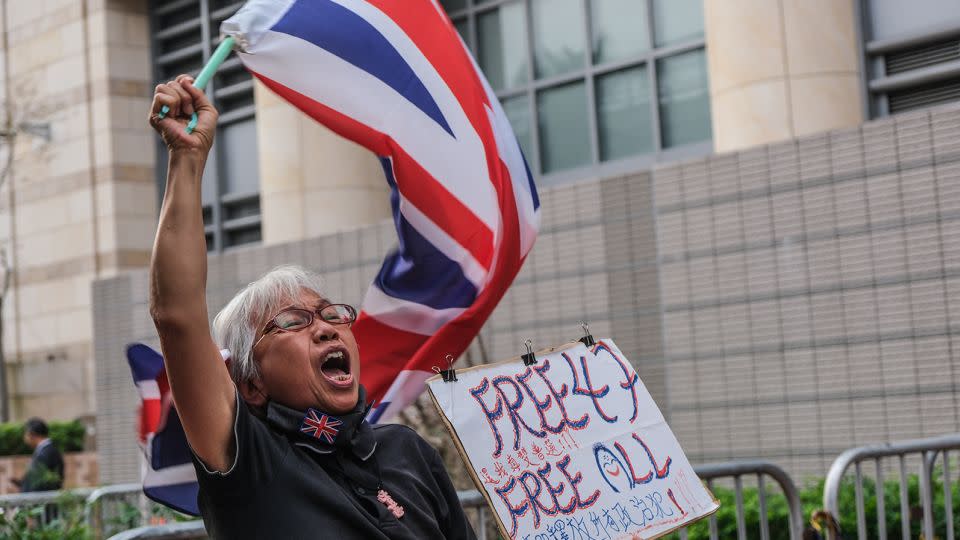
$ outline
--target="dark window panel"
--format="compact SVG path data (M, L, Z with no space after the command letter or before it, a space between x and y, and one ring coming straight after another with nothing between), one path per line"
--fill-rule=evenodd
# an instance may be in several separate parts
M470 42L469 37L469 24L467 19L460 19L453 22L456 30L460 36L463 41L469 46Z
M589 164L591 160L591 155L586 94L584 82L578 82L544 90L538 94L538 107L541 161L542 168L544 173L554 172Z
M217 100L217 107L220 112L223 113L254 105L254 97L251 89L251 91L229 96L230 97L221 98Z
M654 143L651 106L650 86L646 66L636 67L605 75L597 79L596 94L600 151L600 159L604 161L622 158L654 151Z
M502 100L502 105L520 145L529 164L532 157L532 132L531 128L532 122L530 105L528 97L525 95Z
M262 240L260 226L225 232L225 247L230 247L259 242Z
M256 216L260 216L260 209L259 196L253 196L253 197L225 205L225 219L229 220Z
M646 2L635 0L590 0L592 31L591 45L594 64L599 64L616 61L632 57L650 49L649 28L646 9Z
M252 115L254 99L251 77L234 58L227 61L217 75L211 88L216 92L215 102L222 113L234 112L229 116L222 114L218 137L204 171L201 192L203 218L206 228L205 238L209 250L260 241L260 226L259 183L255 124ZM234 13L243 3L236 0L206 0L211 16L203 21L200 17L201 0L186 3L176 0L172 2L152 1L152 29L155 45L155 72L158 82L165 82L182 73L197 75L205 63L204 50L200 45L204 35L217 36L219 22ZM166 150L158 144L160 163L166 162ZM160 170L158 180L162 191L165 171ZM208 48L214 49L220 40L214 36Z
M584 35L582 0L532 0L532 24L533 30L535 71L537 78L545 78L564 74L572 71L581 70L585 67L585 59L586 39Z
M484 13L477 17L478 39L478 62L491 85L496 90L508 89L528 83L526 20L523 3L515 2Z
M711 135L710 107L705 52L701 49L658 60L657 64L660 120L662 141L665 148L709 140Z
M157 26L158 30L171 27L200 17L199 1L195 4L189 4L181 8L171 12L167 12L159 16L157 20Z
M259 184L256 124L254 118L246 121L239 122L220 128L219 141L224 158L221 166L224 193L254 193L259 191Z
M440 0L442 7L449 13L457 11L465 8L467 4L467 0Z
M233 69L235 70L219 71L215 79L218 88L228 87L238 83L242 83L251 80L252 76L247 71L240 69Z
M157 54L161 55L172 53L194 45L201 40L199 25L194 29L171 37L158 40Z
M653 0L653 14L655 41L656 46L660 47L704 38L703 0Z

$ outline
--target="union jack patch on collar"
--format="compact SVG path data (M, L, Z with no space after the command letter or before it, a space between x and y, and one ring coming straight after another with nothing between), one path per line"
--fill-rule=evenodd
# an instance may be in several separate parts
M333 444L338 434L342 421L334 417L318 411L312 408L308 408L300 426L300 432L319 440L325 441L329 444Z

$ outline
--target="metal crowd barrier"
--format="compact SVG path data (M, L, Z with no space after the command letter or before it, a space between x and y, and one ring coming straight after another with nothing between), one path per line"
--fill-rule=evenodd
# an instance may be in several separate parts
M956 529L954 520L950 452L960 450L960 433L938 437L865 446L847 450L834 461L826 479L823 498L824 510L817 513L835 524L840 522L840 492L846 472L853 466L857 537L861 540L871 537L887 540L887 506L884 497L884 473L892 461L898 473L899 487L899 513L902 538L911 538L911 505L908 482L908 458L919 466L919 501L922 513L921 534L926 539L954 540ZM173 514L145 498L138 483L102 487L0 496L0 513L30 512L31 519L45 525L70 505L82 506L83 520L97 539L140 523L148 525L111 535L111 540L195 540L207 538L201 521L164 523L175 518ZM760 540L771 538L767 509L768 501L767 479L773 479L783 494L789 510L789 539L798 540L803 536L803 522L800 498L795 485L783 469L767 461L742 461L695 466L695 470L711 489L718 483L734 485L736 538L740 540L757 537L747 531L759 529ZM485 500L478 491L462 491L458 496L480 539L485 540L494 529ZM868 533L866 511L863 463L873 461L874 498L877 517L876 531ZM744 479L752 485L755 478L758 500L758 523L748 523L744 506ZM934 509L934 487L938 477L942 480L943 510ZM719 539L718 518L714 515L707 519L711 540ZM827 539L837 540L840 530L827 526ZM935 523L946 530L941 536L935 536ZM677 533L682 540L686 540L689 532L685 528Z
M113 534L151 521L154 516L153 511L156 505L147 499L142 493L142 486L138 483L110 485L96 488L87 496L84 509L84 515L85 521L97 539L105 538Z
M732 479L734 487L737 540L746 540L752 524L758 529L761 540L770 540L770 531L767 512L767 477L771 478L778 485L786 500L789 512L789 540L798 540L802 537L803 523L801 502L798 491L793 481L783 469L770 462L759 460L750 460L699 465L694 467L698 476L707 483L708 488L713 489L716 481ZM744 478L756 477L759 512L759 522L755 524L747 523L744 508ZM717 514L709 516L709 531L711 540L719 540L719 535ZM686 540L688 531L685 527L679 531L680 540Z
M141 484L130 483L106 486L98 488L82 488L67 490L0 495L0 512L10 517L20 512L27 512L31 522L41 527L49 526L54 519L70 518L78 525L86 525L94 539L100 540L119 532L143 525L159 525L175 519L175 513L147 499L142 493Z
M765 461L755 460L708 464L693 467L697 474L712 489L715 480L731 479L734 483L736 503L737 540L747 540L749 526L744 513L743 488L743 476L756 477L758 487L759 521L756 525L762 540L769 540L770 532L766 508L767 497L766 478L771 478L780 488L786 500L789 511L789 540L799 540L802 535L803 523L801 502L796 486L787 473L775 464ZM492 522L488 522L488 509L484 497L476 490L458 492L461 504L467 512L474 508L476 512L474 524L478 540L486 540L488 536L488 529L493 531ZM709 518L711 540L718 540L718 525L716 515ZM680 538L685 540L687 536L686 528L679 531Z
M109 540L199 540L208 538L201 520L156 526L147 526L120 533L110 537ZM487 528L491 525L487 518L487 505L482 495L476 490L458 492L458 497L462 506L474 524L478 540L488 540Z
M488 520L487 512L488 508L485 498L476 490L468 490L466 491L458 491L458 497L463 508L470 518L471 511L474 514L471 523L473 524L478 540L487 540L488 534L488 528L491 532L496 530L492 519Z
M0 495L0 513L10 516L16 512L30 512L32 520L42 525L46 525L58 517L60 507L70 504L82 505L87 497L93 490L89 488L82 488L69 491L47 491Z
M944 507L943 512L946 539L954 540L955 536L949 454L950 450L960 450L960 434L864 446L845 451L832 464L825 482L823 501L824 508L835 525L840 522L839 497L843 478L850 467L854 466L857 538L861 540L868 538L862 463L873 461L874 494L877 519L876 539L883 540L887 539L887 511L884 496L884 458L894 458L899 480L899 511L902 538L911 538L911 510L908 486L907 457L915 457L919 463L919 501L922 507L922 536L927 539L941 538L934 535L934 484L937 459L941 459ZM835 540L838 536L838 530L829 530L828 539ZM847 531L842 531L847 538Z
M767 492L766 487L766 478L770 478L779 486L785 497L789 508L789 539L796 540L801 538L803 524L799 494L793 482L783 469L767 461L743 461L737 462L710 464L694 467L697 473L711 488L716 480L732 479L735 487L737 532L737 540L746 540L750 526L746 521L743 498L743 477L757 478L760 515L758 526L761 540L770 539L770 530L766 513ZM151 527L143 527L112 536L109 540L191 540L207 538L201 521ZM476 490L457 492L460 502L474 526L478 540L487 540L489 532L494 530L484 497ZM718 526L716 516L710 516L710 539L718 540ZM686 529L680 531L680 539L687 539Z
M204 527L202 521L197 520L186 522L155 526L147 526L123 532L110 537L109 540L204 540L208 538Z

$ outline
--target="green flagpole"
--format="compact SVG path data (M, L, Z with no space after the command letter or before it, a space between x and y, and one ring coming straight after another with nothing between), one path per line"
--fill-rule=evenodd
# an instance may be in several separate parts
M232 50L235 42L234 37L228 36L221 42L212 55L210 59L198 75L194 81L193 86L198 89L203 90ZM186 127L186 133L192 133L196 126L198 121L198 115L194 112L190 121ZM169 112L169 108L165 104L158 115L162 120Z

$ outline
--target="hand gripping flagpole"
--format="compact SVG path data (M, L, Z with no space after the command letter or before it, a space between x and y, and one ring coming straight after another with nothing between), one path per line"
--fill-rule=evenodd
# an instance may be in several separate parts
M198 75L194 81L193 86L198 89L203 90L223 62L231 52L235 43L234 36L227 36L219 45L213 53L210 59ZM189 135L194 130L198 122L198 117L195 111L186 127L186 131ZM162 120L169 112L169 107L164 105L161 109L158 115Z

